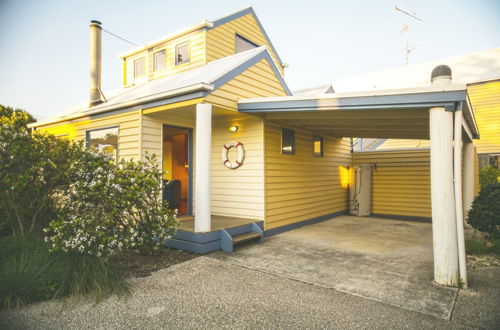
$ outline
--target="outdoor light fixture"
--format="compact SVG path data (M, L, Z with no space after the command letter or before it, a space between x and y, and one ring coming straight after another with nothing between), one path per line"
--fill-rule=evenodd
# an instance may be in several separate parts
M233 126L231 126L228 128L230 132L235 133L239 130L239 127L235 125Z

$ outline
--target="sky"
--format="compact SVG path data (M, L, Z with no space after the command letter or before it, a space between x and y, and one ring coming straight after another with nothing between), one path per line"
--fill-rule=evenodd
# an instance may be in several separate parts
M0 104L23 108L39 119L50 117L88 99L89 79L89 24L91 19L101 20L105 29L137 44L143 44L206 19L211 20L247 6L252 6L283 61L289 65L285 73L285 79L292 90L330 83L337 79L405 65L404 48L407 40L414 48L409 57L410 64L500 47L500 1L496 0L322 0L295 1L261 0L247 1L229 0L194 1L148 0L139 1L121 0L0 0ZM121 64L117 55L135 47L103 32L103 92L122 87ZM394 10L395 5L417 15L421 22ZM407 23L409 31L402 36L401 29Z

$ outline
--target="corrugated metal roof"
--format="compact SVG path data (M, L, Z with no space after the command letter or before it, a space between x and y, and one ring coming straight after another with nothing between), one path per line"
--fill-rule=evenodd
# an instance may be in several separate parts
M312 95L325 94L334 93L333 89L332 84L327 84L325 85L324 85L313 87L308 88L295 91L293 91L293 95L300 96Z
M162 78L151 80L139 85L120 89L104 94L108 101L93 107L89 107L88 101L80 104L70 109L64 113L33 124L33 126L37 126L48 123L102 112L148 101L154 98L163 97L168 98L170 94L179 91L176 95L202 90L211 91L217 86L212 85L227 74L258 57L265 55L270 58L266 45L216 60L202 66L173 75Z
M377 90L400 88L425 87L430 85L430 79L432 70L437 66L442 64L447 65L452 69L452 84L469 83L500 79L500 48L496 48L459 56L440 59L402 67L356 76L338 79L334 83L333 85L336 92L347 92Z

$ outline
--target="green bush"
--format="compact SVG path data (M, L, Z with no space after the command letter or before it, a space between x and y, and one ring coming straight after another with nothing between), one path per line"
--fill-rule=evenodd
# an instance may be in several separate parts
M116 166L105 156L101 154L92 155L86 154L82 166L77 166L76 177L69 189L59 203L62 207L58 217L50 223L49 228L45 229L47 240L55 250L74 251L98 256L107 256L115 254L123 249L156 248L160 247L164 240L173 234L177 226L175 214L162 199L161 192L161 181L162 173L157 167L155 158L146 155L147 162L121 160Z
M486 167L485 167L479 171L479 179L480 187L483 188L491 184L500 183L500 170L495 168L492 166L488 166Z
M465 243L466 252L470 254L477 254L481 255L482 254L486 254L489 252L489 248L486 242L485 241L475 240L466 240Z
M27 235L21 238L11 237L0 239L0 308L15 308L33 302L61 297L86 294L98 301L107 297L112 294L124 295L129 293L129 285L110 265L107 260L89 255L76 253L49 252L49 246L37 237Z
M490 234L493 239L500 237L500 183L494 183L486 186L481 189L479 194L473 202L471 209L468 214L468 223L474 228L483 232Z

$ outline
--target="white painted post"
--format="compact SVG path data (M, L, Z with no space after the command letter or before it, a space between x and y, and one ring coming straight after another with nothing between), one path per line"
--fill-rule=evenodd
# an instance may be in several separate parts
M474 176L475 172L474 155L474 146L472 142L464 142L463 149L463 204L463 208L464 218L466 219L469 211L472 205L474 198L475 189L474 188L475 180Z
M455 111L454 116L454 183L455 205L455 211L457 234L458 260L459 264L459 276L463 286L463 288L467 288L467 274L466 263L465 246L464 229L462 189L462 120L463 122L462 111Z
M212 105L208 104L196 104L196 153L195 160L196 160L195 169L195 232L206 232L210 231L211 227L210 174L211 152L212 111Z
M442 107L430 108L431 174L431 191L432 213L433 244L434 260L434 279L436 283L448 286L457 286L458 282L458 267L457 236L455 214L455 202L453 178L453 113Z

